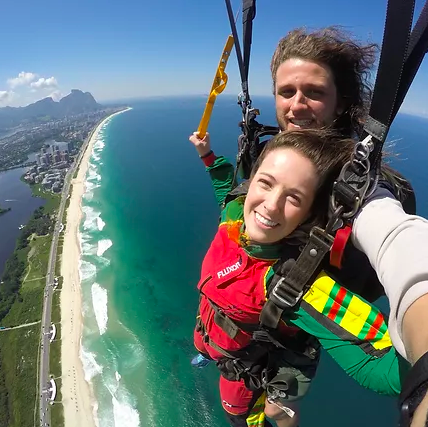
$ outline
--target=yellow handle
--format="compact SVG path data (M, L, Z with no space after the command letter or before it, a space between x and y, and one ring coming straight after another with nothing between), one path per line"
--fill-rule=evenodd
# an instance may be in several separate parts
M201 139L205 137L213 108L217 95L221 93L225 88L227 84L228 78L225 72L225 68L231 52L234 42L233 36L229 34L229 36L224 47L211 89L198 129L198 134Z

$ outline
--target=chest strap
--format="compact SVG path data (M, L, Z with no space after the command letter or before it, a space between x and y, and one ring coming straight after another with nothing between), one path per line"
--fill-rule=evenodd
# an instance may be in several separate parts
M231 339L235 339L237 335L240 330L248 333L252 333L256 331L260 328L260 324L251 324L237 321L232 319L225 314L223 310L212 301L208 297L207 300L214 312L214 321Z
M418 360L410 370L403 384L399 399L399 403L401 411L400 423L400 427L409 427L410 425L415 411L427 393L428 387L428 352L418 359Z
M249 324L235 321L229 318L217 305L207 298L210 305L214 311L214 321L231 339L235 338L239 330L252 333L251 341L254 343L263 343L262 345L266 350L278 348L284 349L304 355L311 359L315 359L317 352L317 345L311 341L310 335L303 331L299 331L297 336L289 337L281 335L278 330L264 328L260 323L256 324ZM238 351L230 352L224 349L211 340L199 315L198 320L197 330L203 337L204 341L221 354L228 358L244 358L248 357L248 348L252 349L251 345L247 348Z

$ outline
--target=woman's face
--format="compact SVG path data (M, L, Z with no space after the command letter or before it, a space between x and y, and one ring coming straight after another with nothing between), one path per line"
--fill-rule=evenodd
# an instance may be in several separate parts
M291 148L279 148L268 153L251 181L244 206L244 217L247 236L253 241L260 243L275 243L292 233L309 215L319 182L315 167L312 162L297 151Z
M343 112L339 105L337 91L332 70L328 66L302 59L292 58L285 61L279 66L276 74L275 93L275 99L277 120L281 130L293 130L307 128L318 128L331 125L337 116Z

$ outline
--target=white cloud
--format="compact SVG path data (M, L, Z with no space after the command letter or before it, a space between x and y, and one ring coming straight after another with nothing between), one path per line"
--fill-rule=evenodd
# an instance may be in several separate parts
M58 85L56 78L52 76L53 77L47 78L40 77L42 78L40 78L36 81L31 82L31 87L36 89L49 88L56 88Z
M9 87L2 91L0 89L0 107L7 105L15 107L27 105L47 96L52 97L53 100L58 101L63 97L63 88L60 88L57 80L55 76L47 77L43 77L36 73L22 71L16 77L12 77L6 80Z
M60 90L57 90L53 92L48 96L50 97L55 101L59 101L63 96L63 95Z
M0 104L5 105L6 105L12 101L15 95L13 91L0 91Z
M17 77L11 78L10 77L7 81L8 84L12 89L16 87L21 86L27 85L34 81L37 77L37 75L33 73L29 72L20 72Z

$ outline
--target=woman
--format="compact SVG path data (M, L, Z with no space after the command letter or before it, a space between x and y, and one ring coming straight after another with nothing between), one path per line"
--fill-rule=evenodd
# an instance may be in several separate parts
M339 322L337 328L344 330L339 334L327 328L335 323L331 318L322 323L313 312L319 305L319 296L328 288L339 288L323 273L307 293L297 312L286 314L274 334L275 342L265 342L261 345L254 339L253 332L258 330L260 313L269 294L269 286L279 259L298 257L300 238L315 225L324 225L327 211L327 196L333 180L352 152L354 141L333 139L331 132L307 131L282 132L267 144L253 170L247 194L227 203L223 210L219 230L204 260L199 288L201 295L197 328L195 334L195 347L203 354L215 360L221 372L220 391L223 406L232 426L263 424L263 418L256 409L264 406L262 401L255 405L265 388L268 392L265 413L276 420L279 427L296 426L298 421L298 408L295 402L305 395L315 374L319 358L319 345L314 335L345 370L364 386L380 393L395 395L400 391L402 365L388 339L386 328L381 315L363 300L348 293L348 308L340 315L354 325L359 322L360 328L357 335L352 335L345 322ZM233 167L222 157L217 158L211 150L208 135L201 141L195 132L190 138L204 162L211 177L218 202L222 205L226 195L232 189ZM376 333L369 338L369 332L373 326L368 317L361 316L365 309L369 310L373 319L377 318Z

